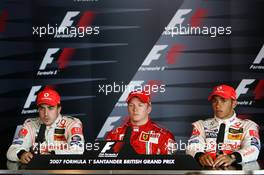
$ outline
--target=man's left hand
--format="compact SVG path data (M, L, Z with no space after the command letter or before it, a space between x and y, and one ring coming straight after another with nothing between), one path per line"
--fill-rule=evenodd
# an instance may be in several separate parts
M230 156L225 154L222 154L220 155L216 158L214 162L213 167L218 167L222 166L226 167L230 165L234 162L235 162L235 159L231 158Z

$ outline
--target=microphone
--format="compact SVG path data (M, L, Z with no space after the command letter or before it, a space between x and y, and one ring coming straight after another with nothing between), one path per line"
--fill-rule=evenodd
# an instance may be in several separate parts
M119 153L119 155L123 156L130 155L134 155L138 154L136 152L130 143L130 139L132 131L132 127L130 126L129 125L126 129L126 130L123 140L123 145Z
M36 154L40 154L40 144L45 141L45 134L46 126L45 124L41 124L38 134L37 138L36 139L37 146L34 148L33 153Z
M220 142L222 144L224 141L225 132L225 128L226 126L223 122L220 126L217 136L216 143L217 144L216 147L217 145L216 150L217 155L223 154L223 151L221 150L219 150L219 146Z
M123 142L126 144L130 144L130 139L132 131L132 127L130 126L129 125L126 129L125 136L124 134Z

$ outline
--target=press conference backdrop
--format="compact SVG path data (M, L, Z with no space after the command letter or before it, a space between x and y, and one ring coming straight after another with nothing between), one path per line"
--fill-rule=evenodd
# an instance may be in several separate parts
M103 138L107 132L126 120L127 110L125 100L128 93L125 89L140 89L151 90L153 109L150 117L156 122L172 131L177 141L186 142L191 133L192 128L191 123L199 119L204 119L212 116L211 106L207 99L209 93L213 86L224 83L234 86L237 90L239 106L235 109L241 118L249 118L260 125L260 132L262 144L264 105L264 44L262 12L264 2L260 0L243 1L209 0L100 0L44 0L1 0L0 5L0 83L0 111L1 115L0 122L1 144L0 149L1 165L6 162L5 154L12 140L17 125L21 125L26 118L37 116L37 111L34 102L38 91L47 85L52 86L58 90L62 97L62 114L76 116L83 122L85 138L87 142Z

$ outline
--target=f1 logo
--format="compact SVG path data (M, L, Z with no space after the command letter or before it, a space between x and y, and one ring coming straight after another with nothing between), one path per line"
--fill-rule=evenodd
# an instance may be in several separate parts
M112 130L115 126L114 123L120 119L122 117L120 116L111 116L109 117L108 117L100 132L97 137L98 138L103 138L107 132Z
M157 60L161 57L161 52L166 50L168 46L169 45L155 45L150 52L142 64L142 66L148 66L150 65L152 61ZM185 47L184 45L176 44L172 46L172 47L168 49L166 57L168 65L169 64L175 64L176 60L182 52L183 51Z
M106 151L111 150L112 147L111 146L116 142L107 142L103 149L102 149L101 153L105 153Z
M65 29L66 28L72 26L72 25L74 21L72 20L71 19L76 16L81 12L78 11L71 11L67 12L67 13L62 22L60 25L60 29L62 29L64 30L59 32L63 32Z
M39 70L45 70L47 65L52 63L52 62L54 58L52 55L53 55L59 51L61 49L57 48L51 48L53 49L48 49L41 64L39 68Z
M248 92L249 88L245 87L251 84L256 80L254 79L243 79L239 85L238 86L236 90L237 96L237 100L241 94L246 94Z
M68 64L75 51L75 49L71 48L66 48L62 50L61 54L60 54L57 62L59 67L59 69L63 69L63 68L67 67ZM48 64L52 64L52 63L54 59L54 55L58 53L61 49L57 48L51 48L49 49L48 49L39 68L39 70L45 70Z
M149 64L154 60L158 60L160 58L161 54L159 52L163 50L169 46L167 45L155 45L150 52L144 61L142 65L145 66L151 65Z
M64 30L68 27L72 26L74 22L74 20L72 20L72 19L80 14L80 11L68 11L60 25L59 30L59 32L64 32ZM90 11L85 11L83 15L81 17L77 25L77 27L85 27L89 25L91 25L92 22L94 18L94 13Z
M178 24L182 24L185 19L183 16L188 14L193 10L191 9L179 9L174 16L170 22L167 27L169 28L173 28L174 27Z
M185 18L184 16L190 14L192 10L193 9L179 9L174 16L168 25L167 28L173 28L177 25L181 25L184 22ZM191 26L197 26L201 25L201 23L203 19L207 14L207 9L197 9L190 18L190 22Z
M260 64L264 57L264 45L263 45L260 51L254 61L253 64Z
M37 92L41 89L41 86L33 86L31 89L26 101L24 105L24 108L29 108L31 104L31 103L36 101L37 95L36 96Z

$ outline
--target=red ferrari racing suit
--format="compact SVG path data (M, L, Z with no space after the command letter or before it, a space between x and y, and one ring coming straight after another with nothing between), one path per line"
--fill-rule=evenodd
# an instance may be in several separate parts
M121 126L109 132L106 137L106 140L121 141L122 141L127 127L131 125L132 129L130 140L130 143L134 150L139 154L148 154L146 155L153 154L163 154L163 155L167 154L171 154L175 151L174 146L175 148L175 142L173 134L169 131L165 129L160 127L156 124L150 120L148 120L148 121L145 125L137 126L131 124L131 122L128 122Z
M46 154L54 151L55 154L82 154L84 150L84 140L82 128L82 124L80 120L76 118L59 115L53 124L49 126L46 126L45 135L45 141L40 144L40 154ZM40 118L29 118L24 122L23 126L20 130L18 136L15 137L12 144L9 148L7 154L7 158L12 161L20 161L17 155L21 150L28 151L32 151L36 147L37 143L35 143L36 138L40 129L41 122Z
M188 142L186 153L194 157L199 153L203 153L210 154L213 159L217 158L216 157L216 147L220 148L224 154L239 154L240 160L241 163L246 162L253 161L257 160L259 154L260 148L259 128L257 124L250 120L246 119L244 120L237 118L235 113L230 119L222 120L216 117L205 120L204 121L200 120L193 123L193 128L192 135ZM218 131L221 123L223 123L227 126L225 128L224 139L223 144L217 146L216 142Z

